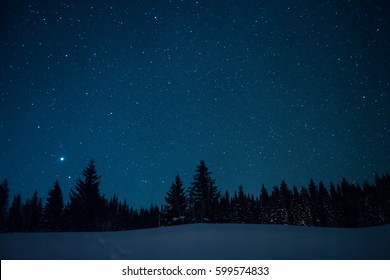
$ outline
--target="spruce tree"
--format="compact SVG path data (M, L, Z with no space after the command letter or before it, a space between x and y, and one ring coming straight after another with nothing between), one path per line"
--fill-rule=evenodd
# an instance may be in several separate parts
M319 207L318 211L319 225L322 226L330 227L334 225L335 221L330 201L330 197L328 192L323 183L321 182L319 183L318 198Z
M105 217L107 218L104 222L104 230L120 230L119 221L119 203L118 198L115 193L112 198L108 201L108 205L105 206L106 212Z
M276 186L274 187L273 192L271 197L272 203L272 208L271 217L272 223L279 224L287 224L292 223L289 218L290 217L291 219L291 195L289 190L288 190L286 182L283 179L280 188Z
M8 182L6 178L0 185L0 232L4 232L6 228L6 221L8 213L9 195L9 191Z
M297 225L304 225L306 224L306 220L304 219L303 212L302 201L298 190L296 186L293 186L293 190L291 204L291 208L292 224Z
M250 197L245 194L244 188L241 184L238 188L238 194L235 192L234 196L232 200L232 211L233 209L232 218L232 222L237 223L249 223L253 222L254 219L253 214L253 209L254 199L251 199Z
M71 189L70 196L69 212L72 226L72 230L79 231L97 231L102 229L102 225L104 221L104 212L105 199L100 193L100 178L97 174L96 168L93 160L90 160L89 164L83 171L83 179L77 179L75 189Z
M189 203L190 213L193 221L196 222L214 221L216 214L215 212L218 201L220 194L215 184L215 180L211 178L211 173L208 169L203 159L198 166L189 190Z
M166 224L177 224L185 222L185 212L187 207L187 203L184 189L182 180L179 175L177 175L174 182L171 186L166 196L165 195L165 200L167 204L165 208L164 217Z
M259 215L258 219L260 223L265 224L269 224L271 219L271 211L270 198L267 190L263 184L261 189L259 203Z
M280 217L284 215L280 215L281 210L280 209L280 190L278 186L274 186L270 197L270 223L273 224L281 224L282 222Z
M320 225L319 210L319 206L318 189L313 179L310 179L309 187L308 187L310 207L310 211L312 219L313 225L316 226Z
M284 209L285 215L283 218L284 223L288 224L292 224L293 223L291 207L292 194L291 193L287 186L286 182L283 180L282 180L280 188L280 208L283 209Z
M23 230L23 223L22 208L21 195L19 194L14 197L10 207L9 212L7 223L7 230L11 232L19 232Z
M342 203L342 199L341 190L339 184L336 186L331 182L329 187L330 199L331 208L334 216L334 219L333 226L337 227L341 227L343 224L343 218Z
M364 182L363 187L363 196L364 194L363 202L364 208L365 210L363 214L364 224L366 226L370 226L377 225L383 223L383 221L379 218L384 215L382 215L382 210L380 206L378 192L376 187L371 185L367 182Z
M44 209L44 222L45 230L50 231L59 231L62 229L63 209L64 207L62 190L61 189L58 180L56 180L53 188L49 190L47 200Z
M231 222L230 215L232 210L231 209L230 196L228 191L226 189L224 197L222 196L218 204L218 210L217 208L218 215L216 221L222 223L229 223Z
M309 225L309 226L313 225L313 219L311 214L310 197L310 196L306 188L302 186L300 193L300 201L301 205L300 210L300 221L302 221L302 225Z
M32 198L31 199L27 199L24 205L23 206L23 215L24 227L24 231L31 232L41 231L42 229L42 213L43 211L42 202L41 198L38 197L38 193L39 192L35 191Z

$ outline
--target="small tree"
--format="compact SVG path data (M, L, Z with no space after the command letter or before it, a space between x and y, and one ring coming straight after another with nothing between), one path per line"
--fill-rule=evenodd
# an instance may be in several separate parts
M260 223L265 224L266 224L270 223L271 217L271 211L270 198L267 190L263 184L261 189L259 201L259 216L258 218Z
M319 204L318 189L313 179L311 179L309 185L308 190L309 194L310 210L311 215L312 219L312 222L314 226L318 226L320 225L319 208Z
M10 207L9 212L7 224L7 230L11 232L18 232L23 230L23 226L22 205L21 198L20 194L19 194L14 197Z
M38 193L39 192L35 191L32 198L31 199L27 199L23 207L23 209L24 231L33 232L40 231L42 228L42 214L43 210L42 206L42 202L41 198L38 197Z
M8 213L9 195L9 191L8 182L6 178L0 185L0 232L4 232L6 228L6 221Z
M62 190L61 189L58 180L56 180L53 188L48 191L48 196L44 210L44 224L45 230L52 231L60 231L62 228L63 209L64 207Z
M167 224L174 224L183 223L185 219L185 213L187 206L186 198L182 180L179 175L177 175L174 182L171 186L165 198L167 205L165 208L164 218L166 219Z

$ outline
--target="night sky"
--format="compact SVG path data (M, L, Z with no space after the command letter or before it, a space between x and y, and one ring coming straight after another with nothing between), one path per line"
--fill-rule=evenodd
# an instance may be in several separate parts
M307 185L310 179L337 182L343 177L352 182L372 181L374 172L382 173L390 168L390 1L314 1L310 0L292 1L199 0L145 1L52 1L4 0L0 5L0 179L8 178L12 196L20 192L23 199L30 198L36 189L44 200L57 177L67 200L69 191L90 159L94 159L101 178L101 192L110 198L114 193L135 207L148 206L152 203L161 204L176 174L180 174L188 188L197 165L203 158L213 175L219 189L233 191L241 184L248 193L259 194L262 183L270 190L284 179L290 187Z

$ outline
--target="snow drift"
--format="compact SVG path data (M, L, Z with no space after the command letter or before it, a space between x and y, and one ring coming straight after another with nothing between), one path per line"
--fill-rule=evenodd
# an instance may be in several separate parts
M0 259L47 259L51 260L96 259L181 259L185 260L196 259L265 259L269 260L312 259L324 260L331 259L390 259L390 225L386 225L368 228L328 228L270 225L230 224L192 224L186 225L141 230L117 232L19 233L10 233L0 234Z

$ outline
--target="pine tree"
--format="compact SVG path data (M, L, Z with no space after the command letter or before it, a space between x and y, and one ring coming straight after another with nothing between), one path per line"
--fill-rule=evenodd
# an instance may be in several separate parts
M282 180L280 188L280 208L283 209L284 209L285 215L286 216L282 219L284 220L286 224L291 224L293 223L291 207L292 194L291 193L287 186L286 182L283 180Z
M218 210L217 208L218 216L216 220L216 221L222 223L230 223L231 221L230 216L232 211L231 209L230 196L228 191L226 189L224 197L222 196L218 204Z
M106 219L104 222L104 230L120 230L119 221L119 203L118 198L114 193L114 195L108 202L108 206L107 204L104 208L106 209L106 213L105 215Z
M313 225L313 219L311 215L310 196L307 189L304 187L302 187L300 193L300 202L301 206L300 209L300 220L303 221L302 225L309 225L309 226Z
M341 183L342 205L343 222L342 226L349 227L357 227L361 225L362 221L362 191L360 187L353 184L349 184L345 178L343 178Z
M261 189L259 203L259 215L258 219L260 223L264 224L268 224L271 223L271 211L270 198L267 190L263 184Z
M90 160L89 164L83 171L84 179L78 179L76 182L75 190L71 189L70 196L69 212L73 230L80 231L97 231L102 229L102 226L105 219L104 216L105 210L104 212L105 198L100 193L100 178L97 174L96 168L93 160Z
M282 224L283 222L282 220L284 215L280 212L283 212L284 211L280 209L280 190L278 186L274 186L271 194L270 201L270 223L273 224Z
M151 205L149 211L149 216L148 227L159 227L160 225L160 211L159 207L155 205Z
M193 178L193 181L189 190L189 207L192 220L196 222L213 221L216 215L215 210L220 195L215 184L215 180L211 176L211 172L209 172L207 167L203 159L198 166L195 174Z
M383 223L381 219L383 216L382 210L380 206L379 199L378 191L376 187L371 185L367 182L364 182L363 187L363 196L364 194L363 203L365 211L363 212L364 226L370 226L377 225Z
M122 201L124 202L119 202L118 207L118 224L117 226L118 230L130 230L132 225L132 212L133 212L132 208L130 209L128 205L126 200Z
M6 222L8 213L9 195L9 191L8 182L6 178L0 185L0 232L4 232L6 229Z
M318 211L319 225L329 227L334 225L334 217L330 202L330 198L329 194L327 190L322 182L319 183L318 198L318 203L319 203L318 207L319 207Z
M7 230L11 232L19 232L23 230L23 226L22 205L21 198L20 194L19 194L14 197L10 207L9 212L7 224Z
M187 207L187 203L183 183L179 175L177 175L174 182L171 186L165 198L167 205L164 212L164 219L166 220L166 224L170 225L171 224L179 224L185 222L185 212Z
M272 223L279 224L288 224L293 222L289 220L291 219L291 195L287 187L287 183L283 180L281 184L280 188L276 186L274 187L272 195L271 194L272 208L271 217Z
M375 185L378 191L379 197L379 203L381 211L381 217L382 223L390 223L390 176L387 171L386 174L381 177L376 173L375 174Z
M309 185L308 190L309 194L310 210L311 215L312 219L313 225L316 226L320 225L319 210L319 206L318 189L313 179L311 179Z
M44 209L44 222L45 230L50 231L59 231L62 229L63 209L64 207L62 190L61 189L58 180L56 180L53 188L49 190L47 200Z
M232 212L233 210L231 221L235 223L253 223L255 219L254 216L254 197L245 194L244 188L241 184L238 188L238 194L235 192L231 202L232 208Z
M31 232L41 231L42 229L42 212L43 214L42 202L41 198L38 197L38 193L39 192L35 191L32 198L31 199L27 199L24 205L23 206L23 215L24 227L24 231Z
M304 208L302 199L300 194L296 186L293 186L293 190L291 204L291 208L292 224L303 226L301 225L306 225L307 221L306 217L304 214Z

